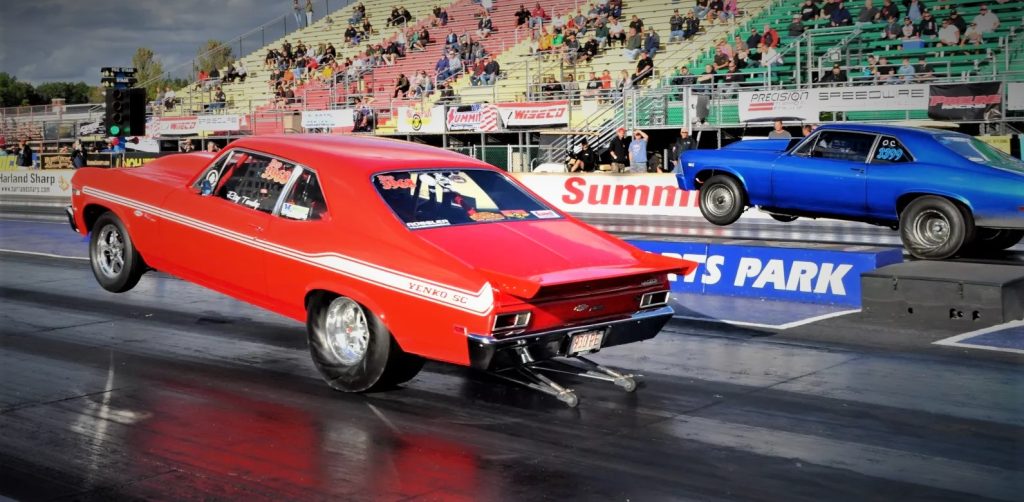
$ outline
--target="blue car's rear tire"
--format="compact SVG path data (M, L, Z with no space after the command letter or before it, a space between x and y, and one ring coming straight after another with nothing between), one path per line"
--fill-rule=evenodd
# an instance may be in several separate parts
M916 258L930 260L942 260L956 255L961 249L974 236L974 224L971 215L946 198L935 196L924 196L913 200L900 214L900 234L905 247L910 254Z
M736 221L742 214L747 204L747 195L739 181L734 177L727 175L713 175L700 188L700 211L707 221L720 226L728 225Z
M978 228L976 234L974 241L971 243L971 247L980 252L998 252L1012 247L1021 241L1024 236L1024 230Z

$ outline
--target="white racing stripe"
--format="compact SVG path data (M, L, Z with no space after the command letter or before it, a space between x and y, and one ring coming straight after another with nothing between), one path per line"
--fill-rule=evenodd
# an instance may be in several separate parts
M474 292L397 271L384 268L361 260L336 253L307 253L270 242L256 239L250 236L214 225L138 201L90 187L84 187L83 192L91 196L151 214L179 224L270 253L330 271L338 273L398 292L456 309L479 315L487 315L493 307L493 294L490 284L485 282L480 289Z

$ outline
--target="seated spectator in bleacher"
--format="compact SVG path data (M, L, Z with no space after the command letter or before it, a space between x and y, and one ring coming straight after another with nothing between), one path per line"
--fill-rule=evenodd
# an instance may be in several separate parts
M393 41L396 47L398 57L405 57L408 45L408 37L407 32L412 35L413 31L410 27L409 29L401 29L397 31Z
M896 17L890 17L887 21L886 25L883 29L883 38L891 40L895 40L899 39L902 33L902 30L897 21Z
M921 20L918 24L918 33L923 38L927 37L929 38L938 36L938 24L930 11L926 10L923 15Z
M939 40L938 45L941 46L956 46L960 45L960 32L956 26L952 23L951 19L947 18L942 21L942 26L939 30L938 35Z
M535 6L531 12L531 16L529 20L529 28L535 28L542 27L544 23L547 19L547 13L538 1Z
M649 29L644 41L644 49L649 57L653 59L660 46L660 36L652 25Z
M698 34L700 30L700 21L692 11L686 13L683 23L683 39L688 39Z
M459 41L458 36L451 27L448 34L445 37L445 44L448 48L458 45Z
M442 55L435 65L435 78L438 82L442 82L447 79L450 74L449 68L448 55L443 53Z
M400 6L399 9L401 18L404 24L406 25L414 20L414 18L410 12L404 6Z
M842 69L838 63L833 65L831 70L827 72L819 79L819 83L828 84L843 84L847 82L847 77L846 72Z
M727 73L721 77L722 89L726 91L733 91L738 90L747 79L747 74L740 72L740 71L735 62L731 61L727 69Z
M360 28L360 39L366 39L368 40L373 33L373 28L371 23L368 17L364 19Z
M780 65L784 64L781 56L774 47L767 45L763 42L761 46L759 46L759 52L761 56L760 62L762 67L769 67L773 65Z
M724 4L723 0L710 0L708 7L708 12L705 18L711 23L718 19L724 9Z
M987 4L982 4L980 8L979 13L973 20L973 24L977 26L977 31L983 35L997 30L1000 24L999 19L993 12L989 11Z
M883 21L893 18L900 19L900 9L890 0L883 0L883 4L878 13L876 20Z
M916 26L913 22L910 17L905 17L904 20L903 26L901 26L901 36L902 40L915 39L919 38L919 34Z
M749 48L756 48L761 44L762 37L756 28L751 28L751 34L746 38L746 43Z
M204 70L200 69L196 76L195 85L194 87L196 91L203 89L205 90L206 83L209 79L208 73Z
M669 42L677 41L682 41L684 38L684 30L683 32L684 18L680 14L678 9L674 9L673 15L671 16L669 21L670 29L670 35Z
M389 16L386 20L386 27L390 27L392 25L399 25L401 18L401 16L397 7L393 5L391 12Z
M570 32L563 45L564 54L563 55L564 61L570 65L575 65L579 57L579 52L581 47L575 33Z
M265 65L265 69L274 69L277 65L278 54L276 50L270 47L267 52L264 63Z
M711 63L707 65L705 65L704 72L697 76L695 80L694 90L698 92L710 92L716 81L717 72Z
M673 86L684 86L693 85L696 81L696 77L690 74L687 66L681 66L675 70L669 82Z
M812 21L818 18L820 14L820 10L817 6L814 0L806 0L801 6L799 16L802 21Z
M958 30L962 34L966 32L967 26L967 22L959 13L956 9L952 9L948 17L950 21Z
M608 0L608 16L618 18L616 19L621 19L622 15L622 0Z
M485 64L483 60L480 60L473 63L469 71L470 78L470 82L472 86L478 86L482 84L483 80L483 76Z
M923 56L919 58L918 63L915 67L915 78L919 81L917 82L926 83L934 79L934 71L931 65L927 61Z
M633 28L639 33L643 33L644 23L637 15L633 15L628 25L628 28Z
M477 33L479 38L487 38L493 30L493 23L489 15L485 11L480 19L479 18Z
M908 84L913 82L915 78L916 69L911 63L909 58L903 58L902 63L896 71L900 78L900 83L904 83Z
M750 56L750 50L737 50L733 59L733 63L735 63L738 69L744 69L751 66L752 62Z
M400 73L396 80L395 86L394 87L393 98L406 97L410 89L411 85L409 80L404 73Z
M873 6L873 0L866 0L859 12L857 19L857 23L871 23L875 21L880 10Z
M565 37L563 33L557 30L554 30L554 34L551 41L551 53L559 58L563 57L564 49Z
M612 43L616 41L620 42L620 47L624 47L626 44L626 38L625 27L619 22L617 18L612 17L608 26L609 34L608 43L608 47L611 47Z
M587 99L597 98L600 94L602 86L601 81L595 72L591 71L585 86L585 90L583 91L582 96Z
M715 53L713 61L714 69L719 70L728 67L729 63L734 58L734 52L732 47L727 43L725 39L720 39L717 43L715 49Z
M654 66L653 62L646 51L642 51L639 59L637 63L636 71L632 77L635 86L637 87L645 83L652 75Z
M528 23L530 17L530 13L522 3L519 8L515 13L516 23L516 30Z
M565 75L565 81L561 83L564 96L572 103L578 103L580 94L579 84L576 81L574 73L571 72Z
M709 5L711 0L696 0L695 5L692 11L698 19L705 19L710 9Z
M802 20L801 15L794 15L792 20L787 28L787 32L788 36L793 37L798 37L802 35L805 30Z
M483 81L483 85L494 85L500 75L501 71L499 62L489 56L485 56L484 59L485 64L484 68Z
M769 47L774 48L778 46L780 42L780 37L776 30L775 30L769 25L765 25L763 29L760 42L764 44Z
M349 24L356 24L360 23L365 16L365 7L361 2L352 7L352 17L349 18Z
M608 26L603 19L596 20L595 26L594 37L597 41L599 46L610 46L610 35Z
M639 55L642 50L642 40L640 35L636 29L630 27L629 31L629 35L626 40L624 55L629 61L635 60Z
M828 20L830 19L832 14L837 7L838 4L836 0L825 0L824 4L820 10L819 15L821 19Z
M983 34L978 27L976 22L971 22L968 27L966 32L961 36L961 45L981 45L983 43Z
M718 16L719 20L724 22L737 17L739 13L738 4L737 0L724 0L723 7Z
M596 38L592 36L581 48L579 52L579 58L585 63L590 63L600 50L600 43Z
M572 18L570 23L571 27L577 29L577 36L584 36L590 27L588 18L583 13L581 9L577 9L576 15Z
M533 33L537 37L536 41L537 47L536 45L535 53L545 57L550 54L552 50L552 42L555 36L548 31L547 27L544 27Z
M621 97L625 91L632 89L634 83L632 78L627 70L621 70L619 78L615 81L615 88L618 92L618 95Z
M210 105L210 109L223 109L226 105L227 98L221 86L219 85L215 86L213 101Z
M846 8L844 3L842 0L838 0L834 5L836 5L830 16L830 26L835 27L853 25L851 13Z
M397 45L393 39L391 42L389 42L382 52L380 58L383 63L388 66L394 66L399 55L399 50Z
M418 46L420 50L426 50L427 43L428 45L431 39L429 31L427 27L424 25L421 29L417 38L413 45Z
M550 19L550 24L555 33L560 33L565 27L567 20L565 16L561 14L558 9L554 9L553 13Z
M445 80L462 74L464 70L463 63L458 51L454 50L450 50L447 57L448 71L448 76Z
M300 40L298 40L294 53L294 57L297 58L305 57L307 54L307 46Z
M910 19L916 25L923 17L923 13L925 10L924 5L918 0L904 1L904 3L907 9L906 17Z
M354 25L350 24L344 31L344 42L350 46L358 45L359 41L359 36L357 31Z

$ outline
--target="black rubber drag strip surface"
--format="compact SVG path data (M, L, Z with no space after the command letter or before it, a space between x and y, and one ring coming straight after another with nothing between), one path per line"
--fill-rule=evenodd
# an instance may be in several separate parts
M86 262L0 254L0 495L17 499L474 500L809 500L1019 500L1024 490L1024 380L1019 363L947 355L819 345L693 332L679 324L652 341L605 351L595 359L646 374L646 381L634 395L602 382L571 382L582 398L578 409L569 409L554 399L468 370L433 363L404 388L362 396L332 392L319 378L307 355L303 326L160 274L148 274L135 290L118 296L97 287Z

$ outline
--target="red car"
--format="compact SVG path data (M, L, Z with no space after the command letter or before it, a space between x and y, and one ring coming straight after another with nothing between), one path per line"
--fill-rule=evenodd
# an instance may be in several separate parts
M575 394L535 371L541 361L568 356L579 373L612 381L632 391L634 379L579 357L603 348L653 338L671 316L667 274L688 272L693 263L646 253L560 213L502 171L474 159L437 148L380 138L293 135L240 139L218 154L200 153L168 156L136 169L80 169L74 174L69 220L75 231L90 235L91 266L100 285L113 293L131 290L146 270L159 270L306 323L313 360L329 385L343 391L359 391L406 382L418 373L425 358L492 371L576 404Z

